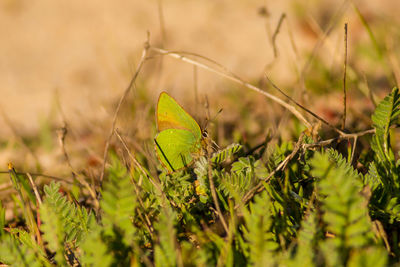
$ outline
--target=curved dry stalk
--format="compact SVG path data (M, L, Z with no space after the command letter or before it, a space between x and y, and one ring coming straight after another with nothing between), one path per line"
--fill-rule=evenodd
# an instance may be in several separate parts
M116 128L115 133L116 135L124 147L124 148L127 152L129 156L132 161L136 166L149 180L162 196L164 201L167 200L171 203L171 205L176 207L178 205L172 201L168 199L164 191L162 190L160 182L153 179L152 177L148 172L137 160L132 154L127 145L125 141L121 136L117 130Z
M334 130L341 135L345 135L345 133L336 127L331 124L327 121L318 115L302 105L296 101L288 95L275 84L271 81L267 75L265 75L266 79L271 83L271 85L283 95L291 101L296 105L311 115L315 118L328 126Z
M223 68L223 70L219 70L208 65L187 57L183 54L189 54L206 60L221 67L222 66L214 61L203 56L199 56L195 54L191 53L179 52L174 52L159 48L155 47L150 47L150 49L157 53L163 55L167 55L179 59L183 61L224 77L245 87L263 95L282 106L283 107L288 110L304 124L308 128L312 128L311 124L295 107L291 105L279 98L271 94L266 92L259 88L243 80L236 75L229 71L226 71L226 68Z
M59 181L64 182L68 184L72 184L73 182L68 180L65 178L63 178L55 176L49 175L38 173L28 173L32 176L38 177L36 176L38 176L50 179L53 179ZM27 173L23 172L16 172L17 175L27 175ZM7 174L10 172L8 171L0 171L0 174Z
M112 124L108 137L106 141L104 150L102 167L100 176L99 180L100 186L101 189L102 182L104 177L105 170L105 166L107 159L110 142L113 135L118 115L122 104L128 95L131 89L135 86L135 82L141 70L143 65L147 58L147 54L150 47L149 42L149 35L148 38L144 45L141 58L138 64L136 71L132 77L129 84L125 90L119 101L113 116Z
M368 134L375 133L375 129L371 129L363 131L349 134L344 133L344 134L339 136L339 137L326 140L311 144L302 144L304 136L304 131L300 136L291 154L286 157L270 174L244 195L242 199L242 203L237 204L234 209L238 209L241 205L245 204L253 198L257 193L261 192L264 188L264 183L269 181L278 171L285 169L288 164L290 160L292 160L299 151L303 151L307 149L311 149L315 147L320 147L328 145L336 141L347 139L355 139L355 142L360 137Z
M245 194L243 198L242 199L242 203L236 205L235 208L236 210L241 204L245 204L253 198L256 193L261 192L264 188L264 183L269 181L277 172L285 168L289 162L297 153L302 147L302 143L304 136L304 131L300 136L293 150L290 155L287 156L270 174L265 178L261 180L258 184Z
M345 128L346 117L347 105L346 101L347 97L346 92L347 94L346 89L347 67L347 45L348 29L348 25L349 24L345 23L344 28L344 51L345 49L344 58L344 64L343 83L343 109L342 126L342 130L346 129Z
M279 33L283 22L286 17L286 14L284 13L282 13L280 17L276 28L273 34L271 42L272 42L273 49L274 53L274 57L277 58L278 56L278 51L276 45L276 40L277 36Z
M369 134L375 133L375 128L371 129L355 133L346 134L348 133L346 133L335 138L333 138L325 140L310 144L303 144L303 149L305 149L317 147L321 147L329 145L334 142L346 139L353 139Z
M216 210L221 222L227 235L230 233L228 225L221 211L218 199L216 192L216 190L212 173L211 154L212 154L211 143L209 143L206 150L207 150L208 171L208 176L211 194Z
M65 124L62 128L57 131L58 136L60 145L65 159L69 168L70 168L72 176L83 186L87 189L94 202L95 209L97 210L99 207L99 202L97 198L97 195L95 191L85 179L77 172L75 170L72 165L68 154L65 147L65 138L67 133L67 129ZM27 172L28 177L31 176Z

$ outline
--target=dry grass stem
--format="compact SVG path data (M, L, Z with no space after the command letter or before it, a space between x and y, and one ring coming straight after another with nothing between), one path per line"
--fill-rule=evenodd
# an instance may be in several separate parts
M225 70L219 70L208 65L187 57L181 52L173 52L159 48L151 47L151 50L162 55L167 55L181 60L190 64L195 65L201 68L211 72L219 75L228 79L244 86L245 87L263 95L282 106L288 110L302 122L307 128L311 128L311 124L305 118L295 107L287 103L281 99L273 95L268 93L257 87L243 80L236 75L234 75L230 72L226 72ZM214 63L215 61L207 59L207 61ZM206 59L204 56L200 58Z
M330 127L341 135L342 135L346 134L339 129L328 122L318 115L302 105L296 101L284 92L276 85L271 81L267 75L265 75L265 76L272 86L282 94L296 105L311 115L318 120ZM311 128L310 126L309 129Z
M37 200L40 206L42 203L42 201L36 185L34 181L33 180L32 176L28 173L26 173L27 176L30 182L32 187Z
M59 141L62 152L74 178L82 185L87 189L94 202L94 207L95 205L96 210L100 207L99 204L95 190L91 187L87 181L78 173L75 171L70 161L69 156L66 150L65 145L65 138L67 133L67 129L64 125L58 132Z
M302 143L304 136L304 131L300 136L293 150L290 155L289 155L271 172L267 177L263 179L254 187L246 193L242 199L243 204L245 204L253 198L255 194L261 192L264 188L264 183L269 181L277 172L284 169L290 161L297 153L302 147ZM235 206L235 209L239 208L239 204Z
M226 222L220 207L215 187L212 173L212 169L211 156L212 152L211 143L207 145L207 151L208 171L208 176L211 194L218 216L220 219L225 231L228 236L229 234L229 228L227 223Z
M103 181L105 170L105 165L107 161L109 145L114 132L118 115L122 104L128 95L131 90L135 85L135 82L140 72L145 61L146 61L147 55L149 48L149 35L148 38L144 45L141 58L138 64L136 71L132 77L128 86L125 90L119 101L113 116L112 125L107 139L105 145L103 157L103 162L102 164L100 178L99 177L100 187L101 187Z
M136 166L149 180L158 191L163 197L164 201L165 199L169 200L168 199L166 195L162 189L160 183L160 181L155 181L150 175L141 165L132 154L128 147L126 143L117 130L116 128L115 133L116 135L124 147L124 148L127 152L129 156L132 161ZM176 203L170 201L173 206L176 206Z
M277 58L278 56L278 51L276 45L276 40L278 33L279 35L280 29L281 27L283 22L286 17L286 15L284 12L280 17L276 28L272 36L272 43L274 54L274 58Z
M343 109L342 126L342 130L346 129L345 128L346 116L347 95L346 97L347 93L346 90L347 90L346 86L347 70L347 41L348 33L347 28L348 30L348 25L349 24L345 23L344 28L344 64L343 83Z

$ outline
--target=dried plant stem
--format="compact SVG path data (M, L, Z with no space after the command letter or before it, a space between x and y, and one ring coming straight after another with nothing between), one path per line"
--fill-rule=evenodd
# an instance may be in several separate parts
M274 57L277 58L278 54L277 48L276 45L276 40L278 33L279 35L280 29L281 27L283 22L286 17L286 14L284 13L282 13L280 17L276 28L272 36L272 44L274 53Z
M121 108L122 104L128 95L131 89L135 86L135 82L141 70L143 65L147 58L147 54L149 49L149 35L148 38L144 45L144 49L143 49L141 58L138 64L136 71L132 77L128 86L125 90L119 101L113 117L112 124L108 137L106 141L104 150L102 167L101 170L100 179L99 177L100 189L102 184L104 176L105 170L105 165L107 160L109 147L112 136L113 136L116 123L120 108Z
M257 87L243 80L236 75L228 71L224 68L223 70L219 70L208 65L195 60L183 55L188 53L180 52L174 52L159 48L155 47L150 47L151 50L159 54L173 57L211 72L217 74L241 85L245 87L263 95L282 106L288 110L302 122L307 128L311 128L311 124L305 118L295 107L291 105L279 98L273 95L268 93ZM214 63L216 62L205 57L194 54L190 54L190 55L204 59L220 67L222 65Z
M67 133L67 129L65 125L58 131L58 135L61 148L66 161L71 171L73 177L82 185L87 189L94 202L94 204L96 211L99 207L99 204L95 190L91 187L87 181L78 173L74 170L70 161L69 156L66 150L65 145L65 137Z
M347 68L347 38L348 34L347 33L348 25L349 24L345 23L344 28L344 64L343 83L343 109L342 126L342 130L346 129L345 128L347 104L346 95L347 94L346 89Z
M345 134L338 137L326 140L321 141L316 143L310 144L303 144L303 149L307 149L317 147L321 147L326 146L338 141L346 139L353 139L369 134L375 133L375 129L370 129L368 130L367 130L355 133Z
M127 145L125 141L118 132L119 131L115 130L116 135L124 147L132 161L136 166L149 180L158 191L163 197L164 200L168 200L168 199L165 193L162 189L159 181L155 181L152 177L141 165L132 154ZM168 201L174 206L178 206L171 200Z
M42 201L36 185L33 180L32 175L31 177L30 173L26 173L27 176L32 186L34 193L39 204L40 206L42 203Z
M142 172L149 177L145 171L144 173L144 169L136 159L131 153L126 144L120 135L117 129L115 129L115 133L116 135L120 140L127 152L128 152L129 156L134 163L140 170ZM143 210L144 211L146 210L145 209L143 201L140 195L140 187L132 177L131 178L132 183L134 186L136 195L138 199L140 205ZM145 223L150 233L153 234L154 230L151 221L148 216L146 212L143 212L144 218L145 216L144 220L142 219ZM138 211L139 215L142 217L141 215L142 211Z
M355 136L354 138L351 157L350 163L352 164L354 160L355 151L357 146L358 136Z
M267 75L264 76L267 78L267 79L275 89L276 89L283 95L299 107L311 115L315 118L328 126L334 130L341 135L345 135L345 133L325 120L321 117L307 108L302 105L296 101L284 92L276 85L271 81Z
M304 138L304 133L302 133L299 138L291 154L286 157L270 174L249 191L246 193L242 199L243 204L245 204L254 197L255 194L262 191L264 187L264 183L269 181L277 172L285 168L292 158L295 156L302 146L301 146L303 138ZM239 208L239 204L235 206L235 209Z
M72 181L67 180L67 179L55 176L49 175L38 173L30 173L31 176L38 176L50 179L52 179L64 182L70 184L72 184ZM16 174L21 175L27 175L27 173L21 172L16 172ZM6 171L0 171L0 174L7 174L10 172Z
M302 144L303 136L304 138L304 133L301 134L291 154L286 157L271 173L258 184L245 194L242 199L242 203L237 204L234 209L238 209L241 205L245 204L253 198L256 193L261 192L264 188L264 183L269 181L278 171L285 169L287 165L294 157L299 151L303 151L307 149L329 145L337 141L347 139L354 139L355 143L358 139L360 137L368 134L375 133L375 129L371 129L359 132L350 134L344 134L339 136L339 137L326 140L311 144ZM354 155L353 153L352 157L353 159ZM353 148L355 151L355 146Z
M215 187L212 172L211 153L212 155L211 141L207 146L207 150L208 170L208 174L210 189L213 201L217 212L225 231L228 236L229 234L229 228L221 211Z
M318 40L313 49L307 61L304 65L300 73L300 80L304 80L304 78L313 60L317 54L317 53L322 46L326 39L334 28L336 24L340 19L344 13L344 12L348 6L348 2L350 2L345 0L336 11L332 16L325 31L323 33L322 37Z
M165 45L166 39L166 32L164 16L163 7L163 0L158 0L157 2L158 12L158 16L160 27L161 39L162 45Z

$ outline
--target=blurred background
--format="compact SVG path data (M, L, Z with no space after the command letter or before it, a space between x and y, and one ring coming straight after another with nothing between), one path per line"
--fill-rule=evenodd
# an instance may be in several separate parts
M101 162L105 141L108 135L117 103L135 71L149 31L151 45L169 50L193 52L210 58L220 63L243 79L282 98L266 81L265 74L290 95L332 123L339 123L342 110L343 64L344 58L344 23L348 23L348 128L353 129L367 129L370 122L369 115L374 106L373 99L378 99L387 93L398 83L400 74L399 35L400 6L396 0L331 1L327 0L298 1L294 0L269 1L253 0L232 1L224 0L116 0L112 1L92 0L83 1L65 0L1 0L0 5L0 147L0 170L6 169L6 162L11 161L23 171L36 170L48 173L69 173L58 141L57 130L66 124L68 131L65 142L73 166L78 169L92 166L95 171ZM137 80L137 89L129 95L118 119L118 126L133 148L146 154L152 154L151 140L156 133L153 113L159 93L166 90L202 123L205 115L204 101L208 98L211 117L223 109L217 120L221 126L217 136L221 145L234 141L263 140L268 132L279 133L289 138L291 134L284 131L297 125L287 125L287 112L264 97L218 76L173 58L155 56L145 64Z

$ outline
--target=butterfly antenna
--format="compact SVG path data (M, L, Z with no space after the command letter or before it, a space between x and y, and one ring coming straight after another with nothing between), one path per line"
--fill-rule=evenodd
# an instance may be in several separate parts
M218 115L223 111L222 107L220 110L219 108L219 111L214 115L212 119L209 119L209 117L206 118L206 124L204 128L205 129L207 129L208 123L211 122L215 122L217 117L218 117Z
M172 166L172 165L168 159L165 154L156 140L155 138L154 140L156 144L156 145L160 151L162 155L165 159L170 167L173 173L174 171L175 173L175 170Z

